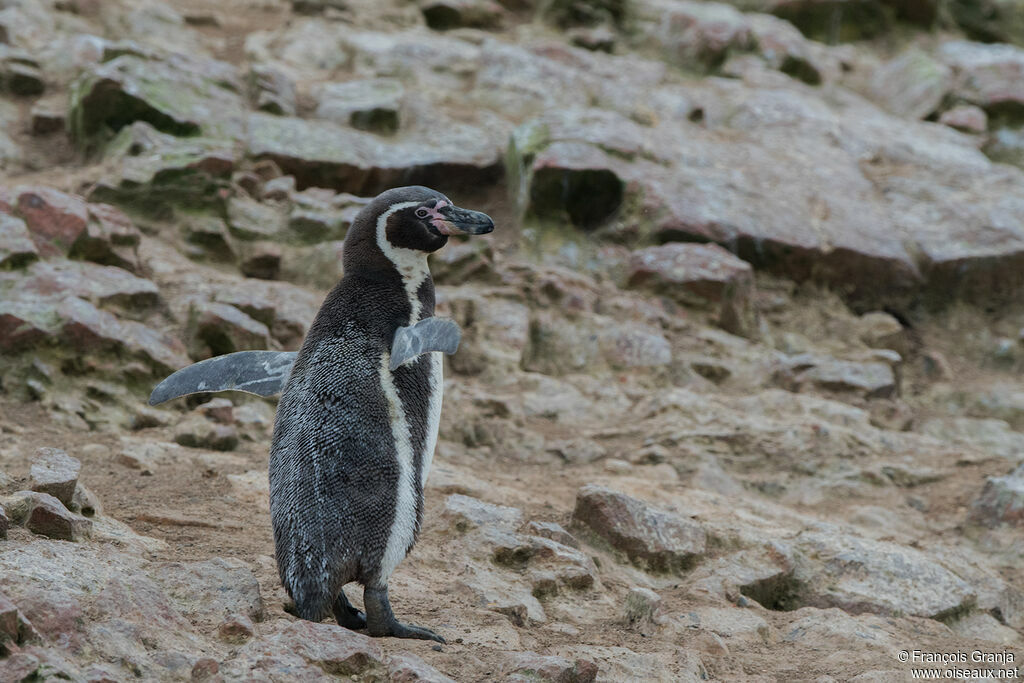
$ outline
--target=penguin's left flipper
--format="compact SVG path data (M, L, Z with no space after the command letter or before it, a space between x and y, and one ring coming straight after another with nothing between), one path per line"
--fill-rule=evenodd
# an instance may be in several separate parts
M298 352L260 351L244 351L214 357L181 369L166 378L155 387L149 399L150 405L156 405L175 398L196 393L234 390L265 396L271 396L283 390Z
M389 369L393 371L406 362L424 353L439 351L449 355L453 354L457 351L461 337L461 331L457 323L448 319L433 317L428 317L410 326L398 328L394 337L391 350Z

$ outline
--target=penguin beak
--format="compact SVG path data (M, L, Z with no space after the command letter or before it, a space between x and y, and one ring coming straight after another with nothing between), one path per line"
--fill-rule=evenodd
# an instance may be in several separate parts
M436 210L435 217L430 222L442 235L451 235L456 233L473 234L484 234L492 232L494 228L494 224L491 218L485 213L462 209L449 203Z

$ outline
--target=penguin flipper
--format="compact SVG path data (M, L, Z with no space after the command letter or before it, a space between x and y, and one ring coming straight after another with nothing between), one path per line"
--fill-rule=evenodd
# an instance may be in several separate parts
M178 370L159 383L154 389L149 399L149 405L156 405L178 397L196 393L234 390L265 396L271 396L283 390L298 352L258 351L244 351L214 357Z
M424 353L439 351L449 355L456 353L461 337L461 331L457 323L448 319L433 317L428 317L411 326L399 327L395 334L391 350L389 369L393 371L404 363Z

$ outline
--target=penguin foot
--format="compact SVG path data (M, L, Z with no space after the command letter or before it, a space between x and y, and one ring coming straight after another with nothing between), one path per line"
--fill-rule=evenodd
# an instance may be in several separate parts
M332 610L337 623L343 627L352 630L358 630L366 628L367 622L365 614L354 607L348 600L343 589L339 594L332 606Z
M364 588L364 604L366 608L366 621L369 635L376 637L388 636L393 637L432 640L442 643L446 643L443 637L426 628L398 622L393 614L388 597L387 586L383 588Z

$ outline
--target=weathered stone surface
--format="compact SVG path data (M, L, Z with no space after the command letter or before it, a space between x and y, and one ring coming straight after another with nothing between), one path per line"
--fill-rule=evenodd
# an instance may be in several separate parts
M869 398L885 398L895 396L898 391L896 377L890 364L881 362L866 362L839 360L831 357L808 354L801 354L792 356L781 356L772 379L781 386L791 391L801 391L807 386L812 386L822 390L840 393L854 393Z
M250 98L256 109L273 114L293 116L296 112L296 94L295 85L289 77L279 69L269 65L254 65L249 74Z
M266 325L252 318L233 306L227 304L204 301L195 301L190 308L187 336L189 340L189 354L197 359L245 350L268 349L270 332Z
M721 65L732 51L747 51L754 47L754 39L745 16L732 6L714 2L693 2L689 0L646 0L638 4L639 24L644 35L660 47L668 60L683 66L700 70L712 69Z
M575 2L571 0L555 0L544 5L544 17L562 28L581 25L585 26L601 24L617 24L625 18L627 3L622 0L591 0L583 2Z
M1007 475L999 477L991 477L987 479L981 493L972 504L971 518L980 523L990 526L1005 524L1016 526L1024 526L1024 465L1021 465Z
M421 658L410 652L395 652L386 656L385 661L388 667L389 679L392 683L412 683L419 681L426 683L454 683L454 679L450 678L425 662Z
M227 210L228 214L227 221L233 235L244 240L273 239L280 237L285 225L285 217L279 209L243 196L239 196L229 199Z
M987 132L988 118L984 110L974 105L958 105L942 113L939 118L939 122L962 132L974 134L981 134Z
M871 96L889 112L901 116L918 119L926 118L936 112L953 86L953 72L951 68L917 49L912 49L876 70L870 82Z
M763 9L794 24L808 38L828 43L869 38L882 34L892 26L892 14L885 6L886 2L875 0L769 0ZM930 16L934 17L934 4ZM924 0L927 5L931 0Z
M595 680L599 672L598 666L594 662L583 659L571 660L563 657L539 655L533 652L525 651L523 652L510 653L502 668L502 673L512 680L556 681L562 683L589 683Z
M148 59L131 54L125 54L87 70L72 88L69 120L72 135L84 142L105 128L116 131L135 121L145 121L162 131L177 135L191 135L202 134L224 139L240 139L244 136L245 124L242 113L246 107L239 93L242 89L239 77L232 66L226 63L196 56L170 55L165 59Z
M952 0L947 6L954 20L972 39L984 42L1004 42L1024 46L1024 7L1019 0Z
M151 364L155 371L162 372L173 371L189 363L183 345L175 339L159 333L151 328L137 322L122 320L78 298L67 297L58 304L56 311L59 320L61 339L80 351L122 350Z
M281 343L286 350L296 350L304 337L322 302L320 296L290 283L250 279L235 284L219 287L214 294L216 302L231 305L268 328L272 337Z
M55 448L40 448L33 458L30 469L31 485L32 490L48 494L56 498L65 506L70 508L78 481L78 477L81 470L81 462L77 459L70 456L63 450Z
M22 219L0 212L0 268L6 269L23 267L39 258L39 251L32 239L25 223Z
M41 255L47 257L58 255L66 255L86 229L89 220L87 204L79 197L70 195L42 186L21 186L12 190L16 203L13 208L24 221Z
M165 563L153 568L151 575L162 587L177 609L188 618L204 624L218 626L228 615L238 615L258 622L264 617L264 607L258 583L250 566L235 558L215 558L199 562L183 562Z
M635 561L642 563L657 571L676 571L688 568L704 554L706 543L706 534L702 526L692 521L654 507L640 500L600 486L586 485L578 491L573 517L574 522L587 528Z
M0 274L0 291L13 299L16 295L26 301L35 299L42 300L74 296L102 308L127 311L146 311L159 303L159 290L153 282L133 275L121 268L60 259L35 262L19 277Z
M367 680L387 678L382 649L372 638L338 627L334 624L279 620L271 625L258 637L251 640L220 666L220 673L227 679L240 679L255 676L265 676L271 679L326 681L339 676L353 676Z
M6 539L8 530L10 526L10 520L2 504L0 507L0 539Z
M672 298L683 304L710 308L718 324L728 331L747 336L757 333L757 323L753 300L754 293L753 272L750 264L737 258L717 245L674 243L635 251L629 266L628 283L630 287L643 288Z
M407 139L385 142L370 133L342 128L330 123L253 113L249 119L248 151L252 156L275 161L283 171L294 176L301 188L311 185L364 195L372 195L388 187L401 184L445 185L471 179L475 182L486 182L497 177L499 166L498 144L484 131L469 125L452 122L443 136L436 139Z
M144 562L136 555L113 550L109 545L98 546L37 539L31 543L7 544L0 552L0 589L10 598L44 638L72 650L87 648L100 652L119 652L118 662L105 662L108 680L123 680L127 677L159 678L165 670L158 662L160 652L197 652L203 649L202 641L193 634L191 624L173 607L157 584L147 576Z
M821 607L838 607L850 613L870 612L884 615L899 614L935 618L955 614L970 607L977 596L971 585L921 551L892 543L853 536L834 528L804 532L794 540L795 560L795 578L803 585L800 594L803 604Z
M95 203L88 206L90 220L85 231L73 245L70 256L124 269L134 273L140 272L137 249L140 239L140 231L125 214L115 207L100 203Z
M942 44L938 51L939 58L953 69L956 79L954 93L961 98L990 112L997 112L1006 108L1021 110L1024 105L1024 49L1006 45L991 45L961 41L950 41Z
M56 498L46 493L36 493L32 499L32 504L25 522L25 527L34 533L56 539L71 541L82 541L87 539L91 536L93 523L89 520L71 512Z
M522 367L530 371L556 375L582 371L597 371L606 366L620 368L664 365L671 361L671 348L662 334L653 328L636 327L626 330L620 328L609 318L598 316L567 319L550 312L539 312L531 319L529 341L522 353Z
M419 5L428 26L432 29L442 31L462 27L485 29L495 29L501 26L506 14L504 8L498 3L493 0L420 0Z
M625 602L625 617L627 622L631 624L641 624L653 622L660 620L663 603L661 596L652 590L644 587L632 587L627 595Z
M219 424L212 422L201 416L193 416L176 425L174 438L175 442L183 446L198 448L205 448L222 451L232 451L239 445L239 438L237 430L233 425Z
M232 142L210 137L193 137L181 138L158 131L150 122L136 121L123 128L104 150L104 157L109 163L110 172L98 180L89 193L90 199L127 205L144 214L167 214L171 206L186 206L192 209L205 206L222 207L229 188L228 180L235 165L238 154Z
M401 111L405 90L400 80L393 78L380 78L327 84L320 91L316 117L359 129L384 134L393 134L399 129L401 121Z
M446 500L443 516L450 521L456 529L463 532L486 526L490 526L511 531L520 525L522 518L522 511L516 508L491 504L472 497L459 494L451 494Z

